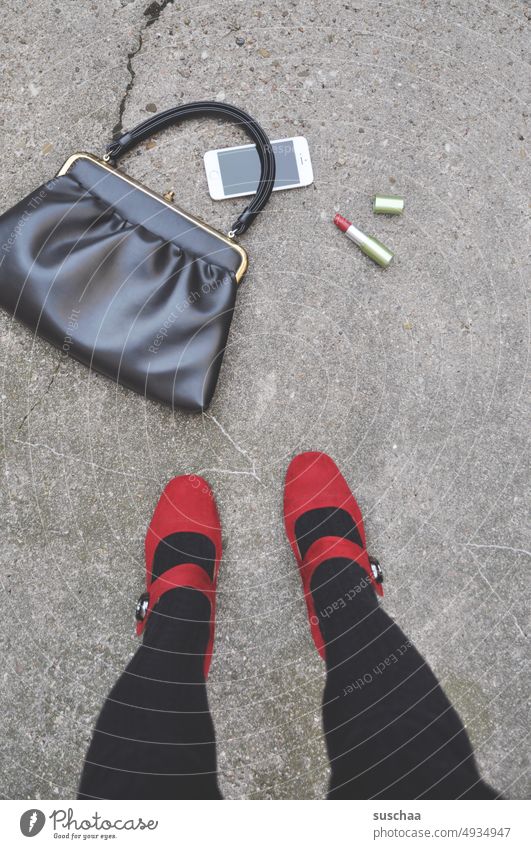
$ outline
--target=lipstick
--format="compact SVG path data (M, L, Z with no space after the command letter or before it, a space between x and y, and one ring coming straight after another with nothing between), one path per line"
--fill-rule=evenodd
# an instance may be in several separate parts
M348 220L338 213L334 218L334 224L350 239L360 248L362 252L383 268L387 268L393 259L393 253L384 245L375 238L365 234L357 228Z

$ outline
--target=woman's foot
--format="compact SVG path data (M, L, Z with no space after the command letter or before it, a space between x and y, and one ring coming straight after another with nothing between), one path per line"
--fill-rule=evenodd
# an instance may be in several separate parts
M291 462L286 473L284 500L284 513L286 532L300 570L313 639L321 655L325 658L325 642L319 622L312 593L316 589L312 577L321 564L331 561L344 562L346 567L355 562L363 570L368 580L379 595L383 595L382 576L378 566L372 565L367 554L364 525L359 507L346 482L333 460L326 454L319 452L307 452L297 455ZM336 567L331 575L337 573L337 563Z
M166 486L158 502L146 535L145 543L147 591L139 597L136 610L137 634L142 634L147 623L153 617L171 618L177 615L181 618L186 614L182 603L192 589L206 597L209 604L209 637L204 659L204 673L207 678L211 660L214 641L216 590L217 579L222 552L220 520L212 491L208 483L202 478L192 475L174 477ZM196 607L204 609L204 602L198 599ZM197 612L191 611L191 620L197 621ZM182 588L188 588L184 594Z

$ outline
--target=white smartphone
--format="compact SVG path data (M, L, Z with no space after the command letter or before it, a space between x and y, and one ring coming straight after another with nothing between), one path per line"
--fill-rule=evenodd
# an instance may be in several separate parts
M260 173L260 164L255 144L206 151L204 161L210 195L215 200L252 195L257 191ZM310 185L313 181L313 172L307 139L303 137L293 137L272 141L276 164L276 173L274 191Z

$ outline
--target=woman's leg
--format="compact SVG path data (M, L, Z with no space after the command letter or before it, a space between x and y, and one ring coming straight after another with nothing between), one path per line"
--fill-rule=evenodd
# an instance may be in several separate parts
M314 640L328 667L323 706L324 729L332 771L329 798L363 799L374 798L415 799L496 798L497 794L480 779L466 731L429 667L406 636L379 605L377 595L382 588L368 561L362 515L345 479L331 458L321 452L308 452L295 457L287 470L284 499L286 531L300 570Z
M474 799L497 798L497 794L480 779L468 736L459 718L428 665L403 632L380 606L366 573L357 563L337 559L321 563L312 577L312 592L326 646L327 677L323 702L323 717L326 740L332 770L329 799L393 798L398 799Z
M181 476L171 480L161 495L146 535L146 592L140 599L138 632L143 634L143 643L110 693L100 714L86 758L79 791L79 798L128 799L222 799L217 782L215 736L207 699L206 682L213 646L215 615L215 592L221 553L221 528L213 494L207 482L195 476Z
M168 591L161 599L146 624L143 642L110 693L101 711L86 758L78 798L124 799L222 799L217 783L214 727L209 710L204 673L204 655L209 637L210 603L203 594L194 589L181 588Z

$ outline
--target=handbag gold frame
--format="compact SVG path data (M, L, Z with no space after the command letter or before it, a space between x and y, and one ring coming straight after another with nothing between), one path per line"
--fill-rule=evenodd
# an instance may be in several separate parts
M66 175L73 164L80 159L85 159L91 161L110 173L114 174L125 182L151 197L200 228L219 239L234 250L240 255L241 263L235 273L237 284L241 281L248 268L248 255L244 249L230 238L196 217L191 215L155 192L147 188L137 181L92 154L81 152L71 154L57 173L57 177Z

